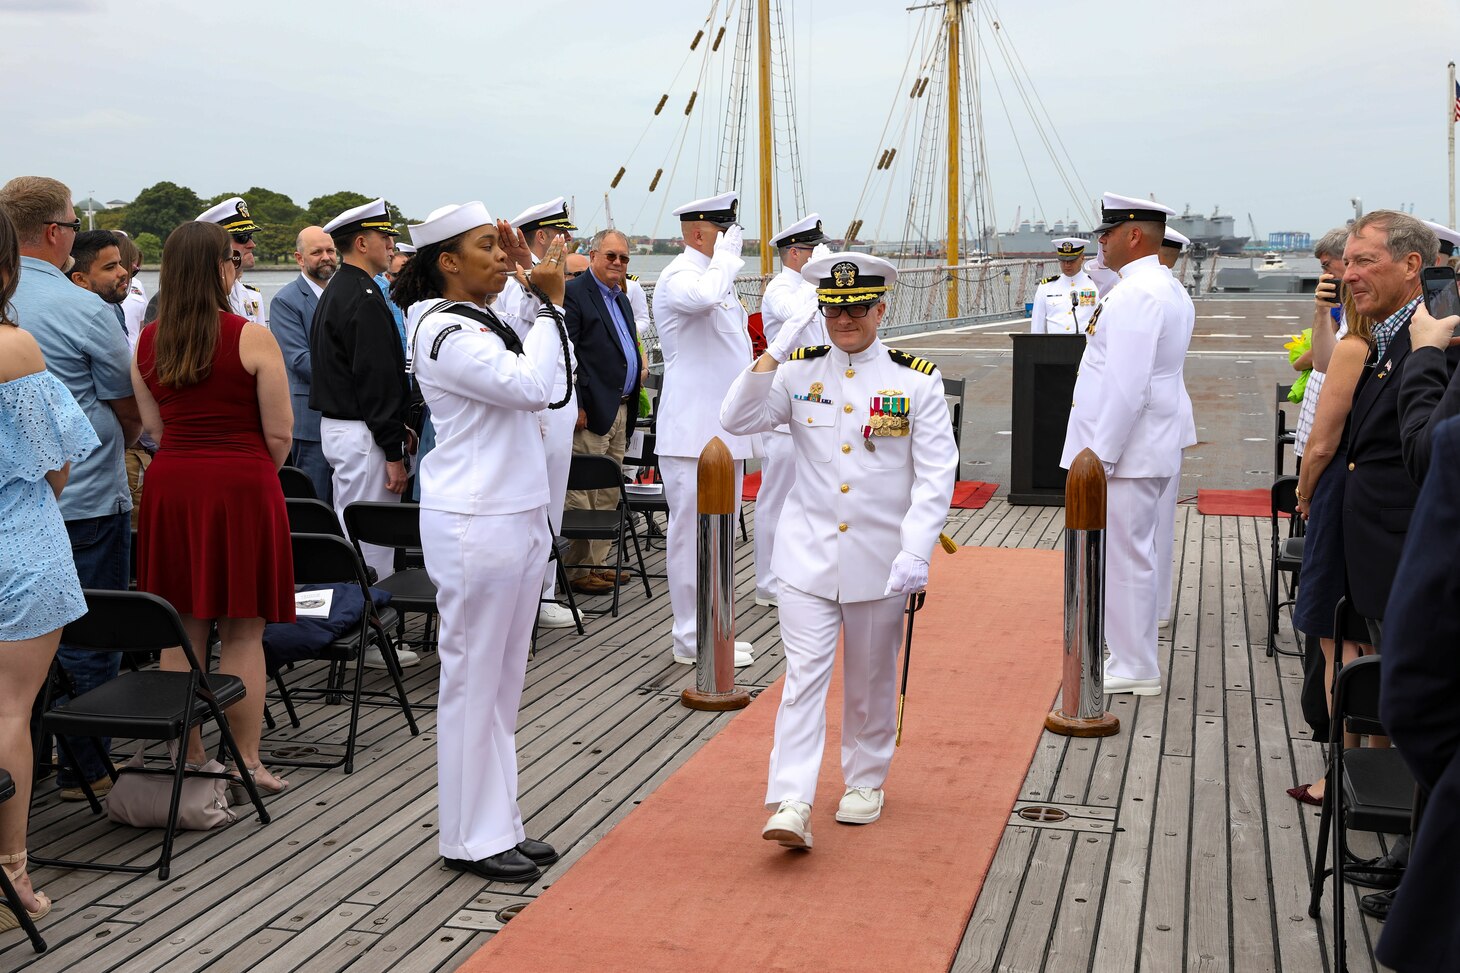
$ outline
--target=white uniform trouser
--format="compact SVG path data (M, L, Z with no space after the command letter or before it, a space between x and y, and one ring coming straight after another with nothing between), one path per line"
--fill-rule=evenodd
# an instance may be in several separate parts
M343 526L345 506L356 501L396 501L400 498L386 489L386 460L383 452L375 442L366 423L356 420L340 420L323 417L321 421L321 448L332 469L333 500L335 509ZM379 578L385 578L394 573L394 549L362 543L361 548L366 564L375 569Z
M796 470L794 444L789 430L766 432L761 436L765 454L762 463L762 482L756 498L755 517L756 526L755 547L756 591L763 597L776 595L778 582L771 568L775 531L784 503L795 481Z
M578 417L575 393L563 408L556 410L546 410L538 414L543 434L546 457L550 496L547 512L554 537L560 531L565 504L569 471L573 449L574 428ZM556 598L556 564L549 559L540 597L551 600Z
M659 456L659 469L669 510L669 519L666 534L666 569L673 619L673 652L681 657L692 658L697 655L696 627L697 605L697 458ZM738 514L743 478L744 461L736 460L733 496L736 500L732 518Z
M442 857L477 861L510 849L526 837L517 803L518 782L515 731L531 637L541 588L540 559L547 556L548 537L545 507L504 515L467 515L422 509L421 530L426 569L438 588L440 685L437 715L439 850Z
M1174 524L1180 484L1180 473L1168 479L1157 506L1156 541L1156 568L1157 614L1158 620L1170 620L1173 600L1172 586L1173 580Z
M1113 477L1108 481L1107 502L1105 624L1106 644L1110 652L1107 674L1126 678L1145 679L1160 677L1157 655L1157 559L1158 555L1157 528L1159 502L1170 478L1135 478Z
M786 660L786 673L770 760L766 803L771 806L788 799L813 804L826 737L826 701L840 631L844 639L843 667L842 770L847 787L882 787L895 750L898 653L900 649L905 595L845 604L812 595L783 582L779 592L779 623Z

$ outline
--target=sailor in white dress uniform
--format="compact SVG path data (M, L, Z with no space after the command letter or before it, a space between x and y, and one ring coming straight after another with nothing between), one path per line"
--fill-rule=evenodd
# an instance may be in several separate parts
M1061 238L1053 241L1061 273L1042 279L1036 290L1031 311L1031 334L1075 334L1082 333L1096 307L1098 296L1095 282L1082 268L1087 241L1080 238Z
M741 496L744 460L761 455L759 436L730 434L720 422L719 407L736 376L753 361L747 314L734 288L734 276L745 263L740 255L744 236L736 222L737 195L731 192L685 204L674 211L680 219L686 248L660 274L652 297L653 313L664 361L663 385L659 401L656 446L669 514L666 542L666 568L673 617L673 659L691 665L697 653L697 466L700 453L713 437L721 438L735 461L734 498ZM749 642L736 642L735 665L744 667L753 661Z
M1105 671L1105 692L1153 695L1162 692L1157 653L1157 507L1170 478L1179 475L1181 450L1194 442L1190 404L1183 381L1183 365L1195 321L1192 306L1182 287L1158 259L1166 219L1174 210L1146 199L1105 194L1103 223L1097 228L1106 264L1121 275L1086 326L1087 340L1076 383L1061 465L1067 469L1082 449L1091 448L1107 473L1106 644L1110 652Z
M803 278L801 272L817 247L829 252L822 242L826 239L818 213L812 213L782 230L773 240L782 264L782 270L766 284L761 306L763 332L767 345L773 343L787 320L801 318L816 307L816 285ZM762 433L763 458L761 464L762 479L755 506L756 537L755 541L756 605L776 605L776 581L772 563L776 535L775 526L795 478L794 448L787 427L783 425ZM819 345L829 343L821 318L815 318L798 339L804 345Z
M522 341L485 306L488 294L500 288L511 261L498 241L508 224L495 224L480 201L440 209L410 231L418 253L393 284L395 293L409 304L411 365L435 424L437 443L421 464L421 535L426 567L437 587L440 616L438 734L439 851L449 867L498 881L531 882L558 856L548 844L527 839L517 803L518 777L514 734L550 535L548 470L537 412L553 403L551 391L563 370L563 335L545 305ZM555 242L531 277L560 306L563 292L562 246Z
M261 228L251 219L246 202L240 197L232 197L219 203L200 214L195 221L217 223L230 234L234 251L241 259L239 274L229 292L230 308L234 313L267 328L262 295L259 289L243 282L240 275L254 268L255 264L253 235Z
M809 262L802 274L816 283L832 344L790 350L811 315L787 323L766 353L737 379L720 412L727 430L748 436L789 422L798 474L779 521L774 568L780 584L779 624L788 667L770 761L766 803L777 807L762 835L788 847L811 848L810 818L825 741L825 705L839 633L844 641L844 694L841 753L845 787L835 818L845 824L868 824L878 819L895 742L897 666L906 596L927 586L929 557L945 523L959 459L940 376L931 362L885 348L875 335L887 307L882 298L897 276L887 260L860 253L837 253Z
M1183 452L1178 451L1177 473L1171 478L1161 496L1157 510L1157 605L1158 629L1171 627L1173 592L1174 519L1179 499L1181 481L1180 466ZM1190 245L1191 241L1178 231L1168 226L1165 231L1161 248L1158 255L1161 264L1174 274L1175 265L1180 256ZM1183 442L1196 442L1194 417L1188 395L1185 399L1187 428L1183 436ZM1189 294L1186 303L1191 304ZM1194 304L1191 312L1194 320Z

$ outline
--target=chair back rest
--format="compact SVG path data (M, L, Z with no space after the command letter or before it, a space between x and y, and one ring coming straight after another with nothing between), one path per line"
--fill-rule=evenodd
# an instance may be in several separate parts
M623 474L621 465L610 457L576 453L571 456L567 490L621 489L623 485Z
M1347 721L1361 721L1369 726L1355 728L1367 733L1382 733L1382 725L1379 720L1380 713L1381 661L1379 655L1365 655L1342 665L1338 672L1335 683L1333 725L1338 726Z
M174 607L163 598L147 592L85 589L83 593L87 607L87 614L64 626L61 640L70 647L99 652L148 653L181 646L197 668L186 632Z
M299 532L290 534L296 584L358 583L363 588L367 587L365 568L356 549L344 538L338 535Z
M370 544L392 548L418 548L422 546L420 531L420 506L415 503L383 501L356 501L347 505L344 514L348 536L357 544Z
M278 475L285 498L312 499L319 499L312 482L306 473L301 469L289 466L284 466L279 469Z
M623 462L627 465L641 467L657 467L658 463L656 448L656 433L645 431L641 438L641 446L639 452L635 455L625 455Z
M1271 518L1275 526L1279 513L1285 513L1290 517L1295 516L1297 508L1297 487L1299 480L1298 476L1289 475L1276 478L1271 487Z
M346 536L336 513L332 507L320 500L303 498L286 498L286 505L291 533L331 534L342 538Z

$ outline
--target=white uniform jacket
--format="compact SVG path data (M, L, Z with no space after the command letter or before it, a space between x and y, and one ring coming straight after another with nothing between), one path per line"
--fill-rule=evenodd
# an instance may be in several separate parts
M410 370L415 374L435 427L436 444L421 464L421 506L459 514L509 514L548 505L550 497L544 444L535 412L551 402L551 389L562 367L560 339L552 318L545 308L529 332L521 355L510 353L501 338L474 319L445 310L422 314L439 299L414 303L409 313L412 322Z
M513 276L508 276L503 289L492 303L491 308L524 342L543 306L535 294L523 288ZM560 366L556 372L559 376L552 389L553 401L559 400L567 389L567 379L563 377L563 371ZM576 355L570 342L570 355L576 373Z
M1036 290L1031 311L1031 334L1081 334L1095 310L1099 297L1095 281L1082 269L1072 277L1061 275L1042 281Z
M237 279L229 293L229 301L233 312L259 325L267 327L262 295L258 289Z
M845 603L883 599L891 565L900 550L927 560L945 524L959 460L940 375L931 362L889 350L876 339L868 349L851 356L831 345L799 349L773 372L743 371L720 410L726 428L747 436L789 421L795 446L796 478L778 525L772 568L778 579L813 595ZM864 435L878 397L905 400L892 407L907 419L909 436Z
M757 436L732 434L720 422L720 406L737 375L753 361L747 315L734 289L734 277L744 260L718 251L713 260L689 248L668 265L657 280L653 296L653 311L665 367L659 406L656 451L663 456L697 458L706 444L718 435L737 461L762 454Z
M1182 449L1195 441L1190 402L1184 385L1183 366L1194 325L1194 312L1188 296L1154 254L1132 262L1121 269L1121 280L1102 301L1086 329L1088 339L1079 369L1061 464L1066 469L1083 448L1090 448L1116 477L1168 477L1179 473Z
M629 301L634 317L635 327L637 334L641 335L652 325L648 297L641 282L635 277L627 277L624 286L624 291Z
M761 302L762 326L767 345L773 342L786 322L803 315L809 306L814 314L817 301L816 286L803 278L798 271L784 268L767 283ZM818 315L805 327L800 339L802 346L815 346L829 344L830 340L823 319ZM776 428L776 432L785 432L787 427L783 425Z

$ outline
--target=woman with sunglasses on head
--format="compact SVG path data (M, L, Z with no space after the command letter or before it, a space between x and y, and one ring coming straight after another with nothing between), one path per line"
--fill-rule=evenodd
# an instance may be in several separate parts
M564 255L561 241L554 242L529 277L544 303L522 339L486 305L503 288L522 240L506 221L494 221L480 201L440 208L409 231L418 252L393 283L392 299L408 312L408 369L414 373L436 429L436 446L421 465L421 534L426 566L438 588L440 683L438 710L439 851L449 867L495 881L531 883L558 857L551 845L527 839L517 801L517 768L514 732L550 539L547 459L536 411L564 406L551 395L555 383L566 374L567 338L560 322L564 297Z
M160 447L145 477L137 545L138 588L166 598L179 612L191 643L200 654L215 619L222 644L220 670L242 678L247 695L230 709L232 728L247 771L262 793L280 793L288 785L261 766L259 750L266 684L262 639L265 622L295 622L292 562L287 512L277 473L291 449L292 407L282 353L270 332L227 310L241 260L221 226L194 221L174 229L164 245L157 320L143 329L132 368L132 382L145 427ZM184 672L187 658L177 649L163 652L162 669ZM207 759L197 731L189 738L187 762L200 763Z

